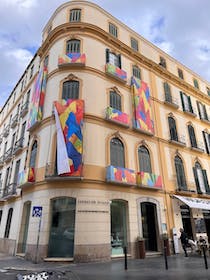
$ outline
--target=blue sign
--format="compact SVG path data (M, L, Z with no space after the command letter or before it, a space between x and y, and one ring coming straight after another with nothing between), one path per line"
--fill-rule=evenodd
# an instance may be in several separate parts
M32 217L41 217L42 215L42 206L33 206Z

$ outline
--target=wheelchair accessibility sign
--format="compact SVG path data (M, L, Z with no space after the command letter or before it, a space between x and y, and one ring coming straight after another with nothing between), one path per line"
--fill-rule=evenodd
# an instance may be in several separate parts
M32 217L41 217L42 215L42 206L33 206Z

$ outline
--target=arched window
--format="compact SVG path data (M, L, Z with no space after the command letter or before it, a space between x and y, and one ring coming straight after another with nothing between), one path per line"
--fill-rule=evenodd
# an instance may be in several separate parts
M138 155L140 170L141 171L149 173L152 173L151 163L150 156L148 149L144 146L140 146L138 149Z
M194 176L197 189L197 192L201 194L202 193L210 193L210 190L207 175L206 170L202 169L202 168L199 162L198 161L195 163L195 167L193 167Z
M169 128L170 132L170 139L174 141L178 141L177 129L176 128L176 123L173 117L168 117Z
M125 161L124 150L124 146L120 139L116 138L112 138L110 142L110 161L111 165L118 167L125 167Z
M197 148L197 143L195 135L194 129L192 125L188 125L188 129L191 145L191 147Z
M73 81L67 81L63 83L62 98L63 99L67 100L70 99L78 99L79 97L79 82L77 81L71 80Z
M31 153L29 167L33 167L34 169L36 162L37 148L37 141L34 141L31 151Z
M71 53L80 53L80 40L73 39L68 41L67 40L66 47L66 54Z
M187 190L186 180L185 175L184 168L182 160L179 156L175 156L175 167L176 173L177 183L179 190Z
M121 111L121 97L117 92L113 91L111 91L110 94L110 107L111 107L120 111Z
M8 238L9 236L10 229L12 217L13 212L13 208L10 208L8 212L7 220L5 230L4 238Z

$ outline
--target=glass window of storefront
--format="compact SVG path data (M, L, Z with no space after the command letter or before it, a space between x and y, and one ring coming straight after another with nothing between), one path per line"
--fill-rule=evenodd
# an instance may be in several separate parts
M118 200L114 200L112 201L111 202L111 255L122 255L124 246L127 246L127 203L124 201Z
M62 197L62 198L53 199L51 202L51 224L49 241L48 250L48 257L61 257L66 258L73 257L74 249L74 242L75 214L76 200L73 198Z

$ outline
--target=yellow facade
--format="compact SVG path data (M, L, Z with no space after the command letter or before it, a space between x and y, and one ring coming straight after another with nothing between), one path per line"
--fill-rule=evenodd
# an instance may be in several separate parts
M210 101L206 88L210 86L207 82L180 63L147 41L127 26L96 5L85 1L71 1L59 7L52 16L43 31L43 39L42 44L8 99L1 111L1 140L0 169L2 184L0 206L1 216L0 239L0 251L16 254L23 254L26 258L36 260L64 258L79 261L108 260L115 257L123 256L123 249L126 245L132 258L139 257L137 247L137 239L145 239L146 255L163 253L163 236L167 235L171 253L178 252L174 245L176 233L182 226L194 240L200 233L210 239L209 211L208 206L209 195L208 191L210 142L208 116ZM64 84L74 82L78 85L76 98L84 100L84 122L82 128L82 171L79 176L58 175L56 169L56 160L62 147L56 146L58 132L53 111L55 101L62 102L64 94ZM30 128L27 127L34 96L34 86L37 77L46 64L48 70L43 108L43 117ZM75 53L85 54L85 61L73 62L67 56L66 50L68 43L72 49L79 46L80 50ZM188 207L180 198L203 199L205 211L198 207ZM18 174L28 169L34 177L21 182L18 178ZM42 216L34 215L37 206L42 208ZM138 44L138 51L131 45L132 37ZM117 38L110 33L110 23L117 34ZM178 68L183 71L184 80L178 77ZM18 123L11 125L14 115L18 115ZM165 59L166 67L160 66L160 57ZM107 108L115 109L113 115L108 115ZM29 72L33 64L34 68L33 76L29 78ZM195 88L193 82L196 77L200 89ZM139 70L140 80L134 69L134 65ZM63 60L58 62L60 56Z

